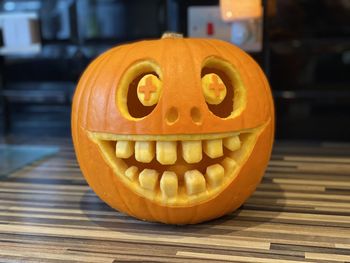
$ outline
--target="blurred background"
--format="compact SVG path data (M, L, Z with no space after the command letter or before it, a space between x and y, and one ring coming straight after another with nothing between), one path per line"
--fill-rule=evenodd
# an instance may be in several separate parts
M199 37L218 38L235 43L252 55L263 68L269 78L275 100L277 118L276 123L276 139L305 141L350 141L350 0L240 0L198 0L194 1L176 0L63 0L38 1L0 0L0 132L2 139L13 136L70 137L70 115L72 98L76 84L82 72L89 62L105 50L116 45L136 40L159 38L165 30L183 33L186 37Z

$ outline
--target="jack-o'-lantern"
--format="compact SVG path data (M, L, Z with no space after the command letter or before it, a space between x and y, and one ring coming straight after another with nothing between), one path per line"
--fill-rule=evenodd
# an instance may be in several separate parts
M192 224L216 218L235 210L252 194L262 178L271 153L274 131L274 109L269 85L261 69L251 57L238 48L226 42L212 39L189 39L170 34L158 40L143 41L119 46L104 53L91 63L79 81L74 98L72 113L72 133L77 158L86 180L98 196L112 207L140 219L175 224Z

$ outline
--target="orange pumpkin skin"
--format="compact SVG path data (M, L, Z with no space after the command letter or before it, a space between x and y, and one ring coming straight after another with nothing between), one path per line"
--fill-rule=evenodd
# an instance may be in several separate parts
M254 192L263 175L270 157L274 134L274 107L269 85L262 71L249 55L231 44L218 40L192 39L166 39L144 41L117 47L106 52L92 62L84 73L77 87L73 102L72 117L72 135L77 158L83 174L90 186L101 199L115 209L140 219L173 224L194 224L219 217L235 210ZM216 194L206 199L184 205L171 205L152 200L133 190L118 177L102 155L100 147L89 138L88 132L123 135L177 135L190 134L194 135L215 134L247 130L262 126L249 155L239 168L236 176ZM231 118L221 118L210 113L201 93L200 76L204 61L211 57L221 58L232 65L238 70L246 91L246 104L240 114ZM162 70L163 92L157 105L151 113L142 119L134 120L127 119L122 113L116 100L120 80L131 65L142 60L151 60L156 62ZM167 125L165 121L167 109L177 108L179 119L171 125ZM189 113L194 106L200 110L202 117L201 123L194 123Z

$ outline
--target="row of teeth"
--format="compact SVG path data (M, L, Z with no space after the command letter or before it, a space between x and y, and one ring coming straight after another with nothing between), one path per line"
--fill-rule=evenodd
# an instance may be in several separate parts
M204 175L198 170L190 170L184 173L183 177L184 179L184 185L187 195L195 195L204 192L209 188L212 189L220 186L225 178L225 175L231 175L237 166L236 161L228 157L227 157L219 164L215 164L207 167L206 172ZM159 187L164 199L168 200L174 198L178 195L179 187L179 182L178 175L172 171L164 171L161 176L159 181L159 173L153 169L145 169L140 172L136 166L130 166L125 172L125 176L130 180L134 182L137 181L142 188L146 190L154 191Z
M181 143L183 159L188 163L197 163L201 161L203 157L202 151L211 158L217 158L223 156L223 146L232 151L238 150L241 146L240 139L238 135L233 136L221 139L184 141L179 142L175 141L116 141L116 157L125 159L129 158L135 154L135 159L142 163L149 163L153 160L155 155L158 162L164 165L170 165L175 163L178 157L177 144Z

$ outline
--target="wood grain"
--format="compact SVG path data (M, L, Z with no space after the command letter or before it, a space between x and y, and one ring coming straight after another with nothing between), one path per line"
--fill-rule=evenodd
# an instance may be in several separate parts
M46 159L38 161L0 179L0 262L246 262L277 263L316 262L350 262L350 145L326 144L290 144L282 142L276 144L272 158L264 178L254 195L238 211L219 219L205 223L191 226L174 226L140 221L113 210L105 204L90 190L82 176L76 162L70 140L44 138L30 144L60 145L60 153ZM17 140L16 144L26 144L27 140Z

